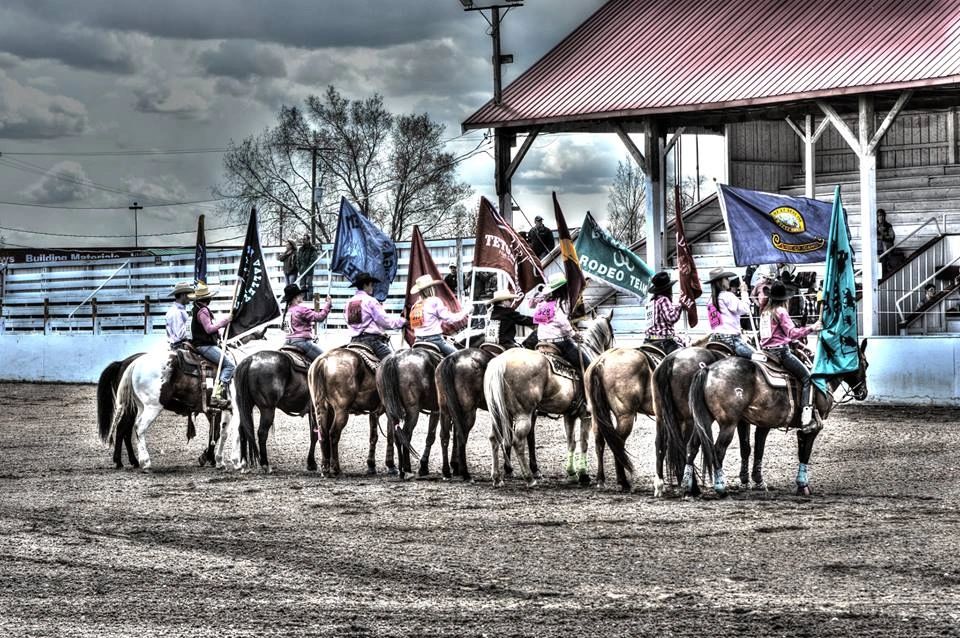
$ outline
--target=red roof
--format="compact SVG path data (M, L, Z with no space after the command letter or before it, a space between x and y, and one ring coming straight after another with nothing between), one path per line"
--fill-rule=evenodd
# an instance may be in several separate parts
M503 90L503 105L486 104L463 123L464 129L538 124L542 123L715 109L793 101L797 99L960 83L960 0L661 0L610 0L546 55Z

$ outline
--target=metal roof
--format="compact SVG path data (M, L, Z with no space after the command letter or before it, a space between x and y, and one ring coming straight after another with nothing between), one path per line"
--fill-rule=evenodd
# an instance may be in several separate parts
M674 113L772 104L819 97L960 83L960 0L610 0L535 64L503 90L503 105L486 104L463 123L464 129L532 125L554 122Z

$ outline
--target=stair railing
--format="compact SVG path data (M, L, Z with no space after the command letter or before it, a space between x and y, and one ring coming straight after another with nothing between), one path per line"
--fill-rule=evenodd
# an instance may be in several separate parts
M902 323L906 318L902 308L902 302L913 294L917 293L942 272L948 269L960 260L960 254L947 264L937 270L913 288L898 298L895 303L896 309Z
M931 223L935 224L937 228L937 236L941 237L945 234L946 224L945 213L943 216L943 228L941 228L940 219L936 216L932 216L925 221L910 233L896 242L888 249L883 252L878 256L878 260L881 260L890 254L919 232L922 229Z

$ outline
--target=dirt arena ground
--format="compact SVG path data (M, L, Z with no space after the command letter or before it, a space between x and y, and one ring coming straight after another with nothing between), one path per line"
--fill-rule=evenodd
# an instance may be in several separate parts
M564 455L561 423L545 420L539 426L539 453L546 480L533 490L516 481L497 491L489 483L488 422L484 420L469 447L476 483L365 477L366 425L360 418L348 425L342 452L347 476L333 481L305 471L306 421L280 418L271 444L274 475L228 473L196 466L205 433L187 445L182 419L164 415L150 434L155 471L114 470L109 451L95 436L95 387L0 384L0 636L499 636L740 635L747 636L960 635L960 421L957 410L841 406L816 443L812 468L813 498L794 497L795 437L779 432L770 434L765 467L770 492L737 491L726 499L651 498L651 421L641 418L629 449L640 459L637 494L572 486L560 477ZM728 475L738 473L736 443L727 459Z

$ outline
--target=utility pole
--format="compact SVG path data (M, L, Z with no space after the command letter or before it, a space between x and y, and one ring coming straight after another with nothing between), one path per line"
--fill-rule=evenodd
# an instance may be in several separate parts
M316 221L319 209L319 203L317 200L317 168L318 152L323 151L334 150L328 147L321 147L314 145L308 146L298 147L297 150L310 152L312 161L311 194L311 213L310 228L311 242L316 244Z
M502 19L511 8L523 6L523 0L505 0L482 5L484 6L475 5L473 0L459 0L466 11L478 11L490 25L493 44L493 53L492 58L494 82L494 103L498 105L502 104L502 65L514 62L512 54L501 54L500 26ZM491 17L487 18L483 11L490 9ZM500 12L501 8L506 9L502 16Z
M134 211L135 229L135 247L139 247L138 240L138 211L143 209L144 207L140 205L135 201L132 206L128 206L128 209Z

